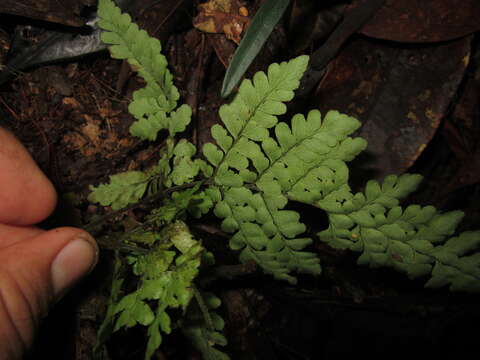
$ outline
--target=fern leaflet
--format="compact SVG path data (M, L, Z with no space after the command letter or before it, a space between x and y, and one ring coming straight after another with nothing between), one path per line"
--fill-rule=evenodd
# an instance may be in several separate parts
M478 254L463 256L480 245L480 232L466 232L446 241L454 232L463 215L459 210L442 214L431 206L422 207L418 205L411 205L404 209L398 205L400 200L416 189L422 178L417 175L405 174L399 177L395 176L388 176L381 185L373 180L368 182L364 193L358 193L354 195L350 192L338 191L317 202L318 206L329 213L330 227L318 234L320 239L335 247L361 252L358 262L372 267L389 266L406 273L411 279L432 274L432 278L427 282L426 287L437 287L448 285L452 291L461 290L465 291L480 290L480 258Z
M174 308L180 308L185 311L193 295L192 283L198 274L203 248L199 242L193 238L185 224L181 222L175 222L169 226L160 234L154 236L155 240L153 249L147 255L129 256L129 262L133 270L133 274L140 279L138 289L126 295L117 302L111 301L103 327L108 329L108 324L113 324L112 332L123 328L128 328L138 325L148 326L149 338L145 355L145 359L149 359L161 343L162 333L169 334L171 330L171 318L167 310ZM120 284L118 279L114 279L114 284L112 288L112 294L118 291Z
M132 124L130 131L133 135L144 139L155 140L159 131L165 129L172 137L178 132L184 131L191 119L191 108L187 105L183 105L176 109L179 93L173 82L173 76L167 68L167 60L161 53L161 45L158 39L149 36L147 32L139 29L128 14L123 14L112 0L100 0L98 7L99 25L103 30L101 38L104 43L110 45L109 49L113 58L127 60L132 67L146 81L146 87L133 93L133 100L129 106L129 111L138 120Z
M100 203L103 206L111 206L113 210L121 209L130 204L136 203L146 195L144 194L153 195L164 189L186 184L191 182L200 174L207 176L211 174L213 170L203 159L192 159L196 152L195 146L184 139L175 144L172 139L167 139L166 145L162 150L162 155L157 165L145 172L137 171L130 171L110 176L110 182L107 184L100 184L98 187L90 186L91 192L88 197L88 201Z
M201 353L204 360L230 360L228 356L215 346L224 346L228 343L225 337L221 332L224 327L224 320L214 311L222 305L220 299L213 294L196 290L195 293L195 302L192 301L184 319L181 323L182 332L189 338L193 346Z

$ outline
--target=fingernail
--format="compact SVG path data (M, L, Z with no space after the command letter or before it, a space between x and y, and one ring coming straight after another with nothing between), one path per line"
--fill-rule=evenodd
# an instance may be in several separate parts
M59 253L54 260L51 267L53 287L54 294L57 298L62 297L64 293L80 279L91 271L98 261L98 247L96 244L95 240L86 234L81 234L77 238L70 241Z

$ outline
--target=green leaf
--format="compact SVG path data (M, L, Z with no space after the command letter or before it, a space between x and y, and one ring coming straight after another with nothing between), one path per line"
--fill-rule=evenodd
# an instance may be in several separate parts
M378 183L378 182L372 180L367 182L365 190L365 194L368 201L372 201L376 199L381 193L381 189L379 184Z
M185 223L181 221L177 221L170 226L169 225L168 232L168 236L170 240L181 253L184 254L186 253L198 243L193 237L190 231Z
M119 303L115 307L114 314L120 314L115 323L114 331L116 331L122 327L126 327L127 328L132 327L138 324L145 325L149 325L155 318L153 313L150 307L140 298L138 293L132 293L122 298Z
M215 124L211 129L211 133L217 144L221 147L224 152L229 150L231 147L233 142L233 138L228 135L226 130L221 126L217 124Z
M91 193L87 199L91 202L95 202L99 203L103 206L111 206L113 210L117 210L123 208L132 203L138 202L144 195L150 178L145 173L137 171L131 171L122 173L110 176L110 184L102 184L97 187L90 186Z
M193 238L185 224L178 221L165 227L161 235L163 241L153 244L157 245L148 254L130 257L130 262L133 266L133 273L140 278L140 285L136 290L126 295L113 305L110 315L111 322L115 316L113 331L138 325L148 326L148 341L145 355L146 359L150 358L162 342L162 333L170 333L172 328L172 320L169 314L169 309L176 308L186 309L193 295L192 288L194 280L198 275L203 249L199 242ZM168 249L179 249L180 253ZM119 285L114 291L119 292Z
M153 356L155 352L160 346L162 342L162 338L160 330L160 317L158 314L154 322L149 327L147 332L148 336L148 340L144 359L148 360Z
M138 28L132 21L128 14L122 14L120 10L112 0L99 0L98 8L99 26L103 31L101 37L103 42L109 45L110 54L115 58L127 60L131 66L146 82L146 87L133 93L133 102L129 105L129 111L138 120L132 124L130 130L131 134L145 140L156 140L159 130L168 130L171 136L183 131L190 121L191 111L189 105L183 105L175 111L179 97L179 93L173 82L173 77L167 68L166 58L161 54L161 45L158 39L149 36L147 32Z
M225 152L221 151L217 146L210 144L204 145L203 152L208 161L217 168L214 173L215 182L220 185L233 187L243 185L244 179L248 182L255 181L255 175L247 169L251 162L257 170L262 171L268 167L269 162L258 145L253 141L262 141L268 138L268 129L276 125L278 121L276 116L287 111L282 102L291 100L293 96L293 91L299 86L299 82L308 62L308 57L301 56L288 62L270 65L267 73L257 73L252 81L248 80L243 81L237 97L230 104L221 106L219 113L225 128L217 125L212 128L212 136L217 140L219 145Z
M479 247L480 243L480 231L468 231L460 234L459 236L451 238L447 241L443 247L444 248L458 256L462 256L470 251L475 249Z
M166 184L182 185L193 181L196 176L200 173L202 164L197 160L192 159L196 152L196 147L191 143L182 138L176 145L173 151L173 168L166 180Z
M293 211L280 210L286 205L286 201L279 201L277 196L269 197L261 193L255 193L243 187L225 189L223 200L219 201L215 208L215 215L224 219L222 223L222 230L227 232L234 233L230 241L230 247L235 250L241 250L240 257L241 261L255 260L267 273L271 274L276 278L295 282L295 277L285 275L291 271L298 271L316 274L320 272L319 261L315 254L295 250L301 250L311 243L311 238L295 238L305 231L305 226L299 222L299 214Z
M211 293L197 291L195 297L197 300L196 304L191 304L185 317L181 324L182 331L190 340L193 346L201 353L204 360L230 360L227 355L217 348L217 346L223 346L227 345L227 339L219 332L223 330L224 324L223 318L213 310L220 306L220 299Z
M103 346L108 339L114 331L115 309L124 279L121 276L122 262L116 255L114 265L112 282L108 304L107 311L104 318L102 323L97 333L97 341L94 348L94 353L99 354L102 350Z
M290 2L290 0L267 0L262 5L255 15L248 29L240 43L227 70L223 83L221 93L221 97L228 97L261 49L277 23L278 23Z
M207 159L212 165L217 166L219 165L222 160L224 155L215 145L211 143L208 143L204 145L203 149L203 153Z
M329 212L330 225L327 229L318 233L319 238L333 247L361 252L357 263L374 267L389 266L406 273L410 278L414 278L431 274L431 279L426 283L426 287L439 287L448 285L452 291L477 291L480 287L480 256L477 264L475 256L464 256L480 246L480 232L466 232L447 240L447 237L452 235L463 216L463 212L457 211L442 214L431 206L409 205L405 210L398 206L399 200L417 188L421 177L409 174L399 176L387 176L381 185L374 181L369 181L365 189L365 196L360 193L353 196L345 187L343 196L335 192L318 202L318 206Z
M362 210L359 211L350 213L350 218L356 223L362 226L363 227L374 227L376 223L374 219L371 214L368 211Z
M398 199L402 199L411 193L416 190L422 180L422 176L417 174L404 174L400 176L395 176L391 175L386 178L382 187L382 191L390 196Z
M169 133L171 137L174 137L177 133L185 131L186 127L190 123L192 114L192 110L189 105L184 104L179 107L176 111L172 112L170 119L169 117L168 127Z

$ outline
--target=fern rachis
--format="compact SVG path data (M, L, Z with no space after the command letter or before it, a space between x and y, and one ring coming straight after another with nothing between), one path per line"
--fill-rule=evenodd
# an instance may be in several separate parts
M223 322L215 310L219 305L218 298L195 285L203 267L212 265L212 256L192 234L187 226L189 216L200 217L210 211L221 219L221 228L232 235L229 242L230 248L239 252L240 261L253 260L267 273L279 279L295 283L295 271L319 275L321 270L318 254L305 250L315 240L305 234L306 228L297 212L285 209L290 200L318 207L328 215L329 227L317 234L318 239L333 247L360 252L359 263L375 267L388 266L406 273L410 278L431 276L426 285L432 287L449 286L451 290L480 291L480 253L472 253L480 246L480 231L466 232L455 236L455 229L462 216L460 212L441 213L432 207L412 205L402 209L399 201L416 189L421 179L418 175L389 176L381 183L369 180L363 192L354 193L350 187L348 163L366 148L366 140L351 136L360 126L360 121L332 110L323 116L316 110L292 117L291 126L277 119L286 112L286 102L291 100L308 63L308 57L301 56L287 62L271 65L265 73L259 72L250 80L244 80L232 102L218 109L222 124L214 125L211 130L215 143L206 144L200 154L192 143L178 136L190 122L191 110L187 105L176 106L179 96L159 43L137 27L126 13L122 15L111 0L99 0L100 26L105 30L102 39L110 45L113 58L126 59L146 82L146 87L135 92L129 110L136 119L131 129L131 134L152 142L163 129L169 133L157 165L145 172L135 171L112 175L109 183L93 187L88 200L119 210L134 206L146 197L161 195L161 201L136 228L121 235L119 242L141 246L142 252L132 253L118 261L113 283L111 301L99 339L105 341L109 332L139 324L148 327L147 359L161 344L162 334L167 334L178 325L206 359L228 359L216 346L226 344L222 334ZM135 290L119 300L118 295L126 275L138 282ZM171 318L171 309L181 309L182 319Z

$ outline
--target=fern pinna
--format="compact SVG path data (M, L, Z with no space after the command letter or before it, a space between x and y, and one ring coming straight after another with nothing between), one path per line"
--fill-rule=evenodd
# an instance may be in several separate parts
M354 193L348 184L349 172L347 164L366 148L366 140L351 135L360 127L360 121L332 110L322 117L319 111L310 111L307 116L295 115L289 125L277 118L286 112L286 102L291 100L308 63L308 56L301 56L287 62L270 65L266 73L260 71L250 80L244 80L232 102L219 108L222 125L214 125L210 131L216 143L206 144L199 155L193 143L178 137L191 121L191 109L186 105L177 106L179 93L174 84L159 42L140 29L109 0L100 0L98 11L103 42L109 44L112 57L127 60L146 82L146 87L135 92L129 110L136 120L130 128L131 134L145 140L155 140L162 130L167 136L158 164L147 171L131 171L111 176L108 184L91 187L90 201L118 210L137 203L146 196L162 195L162 203L147 216L142 224L118 236L118 241L128 244L141 244L147 253L133 253L119 260L112 287L112 297L99 338L99 347L112 331L137 325L147 326L148 341L145 358L149 358L160 345L163 333L169 334L173 327L180 327L206 359L228 359L216 346L227 343L222 334L223 320L213 310L219 306L219 299L194 285L201 268L212 262L212 256L190 232L185 222L189 216L199 217L211 211L221 220L221 229L231 234L230 249L239 251L240 262L252 260L275 278L295 283L295 272L319 275L321 271L318 255L305 249L315 240L305 235L306 229L297 212L285 209L290 200L321 208L328 215L329 227L318 233L318 239L336 248L353 250L361 253L357 263L373 267L388 266L406 273L411 278L429 276L427 287L449 286L451 290L480 291L480 253L472 253L480 244L480 231L467 232L454 236L455 229L462 217L462 212L441 213L431 206L411 205L403 209L398 202L415 190L422 178L417 175L388 176L381 184L369 180L363 192ZM123 280L128 273L138 279L136 290L118 298ZM173 325L170 310L179 307L185 315Z

